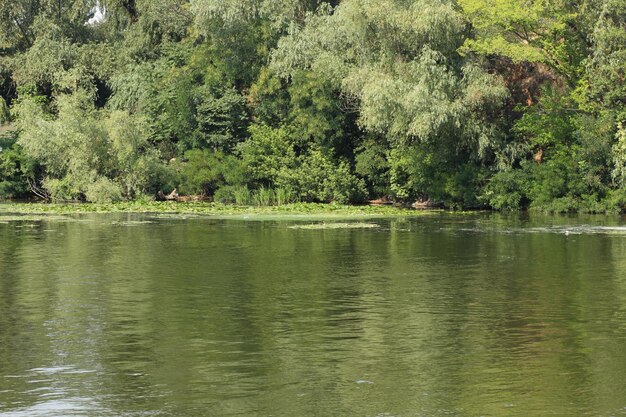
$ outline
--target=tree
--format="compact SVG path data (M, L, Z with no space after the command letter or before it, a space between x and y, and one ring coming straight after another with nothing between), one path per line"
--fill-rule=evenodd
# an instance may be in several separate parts
M441 149L476 160L487 157L498 136L496 126L490 122L498 119L499 109L507 93L501 82L458 54L457 49L462 45L465 35L465 22L451 1L413 1L387 0L375 3L362 0L342 2L335 8L320 9L317 14L308 16L303 29L292 26L290 35L280 40L278 49L273 56L273 68L284 77L292 77L300 69L310 70L318 77L325 78L341 89L351 103L357 105L360 125L369 132L386 136L393 149L431 148L433 153ZM410 196L428 194L429 190L410 187Z
M471 24L473 36L466 39L461 49L466 53L470 51L484 55L505 57L516 63L527 62L544 64L571 82L575 82L580 73L582 60L586 57L588 46L588 36L593 13L593 4L595 0L565 1L561 0L548 2L539 0L459 0L460 5Z
M238 88L248 88L258 76L262 66L266 64L271 51L275 46L278 40L292 22L303 21L307 13L326 3L321 0L191 0L191 6L195 16L196 28L212 47L211 51L214 59L223 62L223 71L231 76Z
M605 0L603 4L591 36L593 44L593 51L591 55L587 74L582 83L584 95L583 103L589 110L596 111L603 109L613 109L622 112L626 104L626 88L623 83L626 75L626 10L625 12L626 2L622 0Z
M96 110L89 95L80 91L71 95L59 96L54 104L58 111L58 115L49 114L36 99L23 97L17 107L17 123L20 133L18 143L30 157L41 163L45 169L44 177L39 179L43 187L52 199L102 201L134 197L144 193L156 193L157 178L164 173L158 153L148 147L147 131L144 119L121 112L109 113L103 110Z

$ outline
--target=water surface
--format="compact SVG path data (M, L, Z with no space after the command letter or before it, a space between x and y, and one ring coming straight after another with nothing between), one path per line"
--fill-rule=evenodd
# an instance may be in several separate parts
M453 215L443 214L410 219L358 219L356 227L308 227L335 221L258 218L230 220L201 217L134 215L109 215L37 217L0 216L0 416L550 416L626 416L626 223L622 218L501 216L493 214Z

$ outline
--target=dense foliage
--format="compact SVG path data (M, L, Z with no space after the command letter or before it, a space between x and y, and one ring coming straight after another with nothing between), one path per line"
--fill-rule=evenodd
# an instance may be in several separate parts
M306 201L352 203L381 198L403 202L430 202L458 208L535 209L550 211L622 211L626 197L626 0L537 1L533 0L139 0L0 0L0 197L99 202L152 199L177 190L180 195L199 195L221 202L262 205Z

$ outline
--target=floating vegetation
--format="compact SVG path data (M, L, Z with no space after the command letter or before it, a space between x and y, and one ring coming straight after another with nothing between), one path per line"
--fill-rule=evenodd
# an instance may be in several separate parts
M192 219L205 218L206 216L201 214L197 214L175 213L152 213L154 214L149 214L149 218L155 220L185 220Z
M373 223L316 223L312 224L300 225L295 225L288 227L292 229L315 230L338 229L370 229L379 228L380 225Z
M121 213L171 214L226 216L250 215L331 215L373 217L395 217L399 216L410 217L424 216L444 212L440 210L424 211L397 207L383 206L356 206L333 204L307 203L296 203L274 206L243 206L218 203L196 202L136 202L120 202L107 204L83 203L57 204L35 203L13 203L0 205L0 222L3 212L8 215L31 214L56 214Z
M143 220L130 220L128 221L115 221L111 223L112 225L117 226L135 226L156 223L153 221Z
M46 221L65 222L69 222L78 221L80 220L69 216L57 215L4 215L0 213L0 224L7 224L17 222L39 222Z

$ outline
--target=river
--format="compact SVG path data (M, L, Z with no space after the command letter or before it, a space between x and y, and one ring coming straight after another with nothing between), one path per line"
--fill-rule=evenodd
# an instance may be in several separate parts
M559 416L626 416L626 220L619 217L550 217L479 213L458 215L436 214L413 218L323 219L255 217L233 219L162 215L0 216L0 416Z

